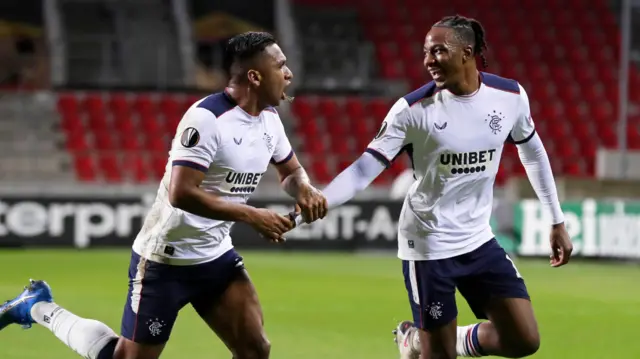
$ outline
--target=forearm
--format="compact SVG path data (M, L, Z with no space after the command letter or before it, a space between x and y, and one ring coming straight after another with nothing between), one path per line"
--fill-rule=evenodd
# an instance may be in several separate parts
M196 187L180 191L174 191L170 199L171 203L174 207L199 216L211 219L223 221L243 222L248 223L255 217L253 214L257 208L247 205L226 201L201 189Z
M302 188L310 185L310 181L308 176L306 172L303 167L299 167L290 173L287 177L282 180L281 184L281 188L291 197L296 198L301 189Z
M356 161L343 171L322 191L327 200L329 208L334 208L345 203L354 197L359 191L363 190L379 175L385 170L385 166L369 153L365 153L360 157Z
M536 133L529 141L518 146L519 157L526 171L529 180L539 200L549 211L552 217L552 224L555 225L564 222L564 215L560 206L555 182L548 156L539 136Z

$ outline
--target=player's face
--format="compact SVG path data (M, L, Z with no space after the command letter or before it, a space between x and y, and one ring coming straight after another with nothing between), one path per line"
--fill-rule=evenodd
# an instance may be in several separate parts
M463 73L463 61L464 47L456 37L453 29L441 27L433 27L426 36L423 50L424 58L423 62L425 67L432 77L438 87L446 87L462 79Z
M258 93L260 94L262 101L271 106L276 106L280 104L280 101L286 99L285 90L293 78L293 74L286 64L286 58L279 46L276 43L266 48L260 61L260 72L262 76L258 89Z

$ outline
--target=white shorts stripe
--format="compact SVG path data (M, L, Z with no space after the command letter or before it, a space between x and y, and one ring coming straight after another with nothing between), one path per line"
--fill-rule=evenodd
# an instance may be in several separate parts
M413 299L414 302L419 305L420 303L418 287L416 274L415 265L415 261L409 261L409 274L410 280L411 292Z

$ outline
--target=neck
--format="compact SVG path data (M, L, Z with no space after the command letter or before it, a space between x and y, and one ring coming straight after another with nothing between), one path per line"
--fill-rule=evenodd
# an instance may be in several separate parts
M480 84L480 78L478 70L474 68L474 69L465 70L463 75L461 81L448 87L448 90L455 95L459 96L463 96L470 95L474 93L479 90Z
M259 103L257 95L252 91L248 86L235 83L230 83L225 90L229 96L233 99L240 108L249 114L253 116L258 116L262 110L267 107Z

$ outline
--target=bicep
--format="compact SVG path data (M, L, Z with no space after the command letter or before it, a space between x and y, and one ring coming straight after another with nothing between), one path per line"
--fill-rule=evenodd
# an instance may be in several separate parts
M190 166L178 165L173 165L172 167L169 187L168 191L169 195L169 200L172 206L179 208L186 198L188 198L192 191L197 190L205 177L205 172Z
M272 162L272 164L275 168L278 174L279 178L281 182L290 175L297 170L303 168L297 157L295 153L291 153L291 156L287 159L283 161L279 162Z

